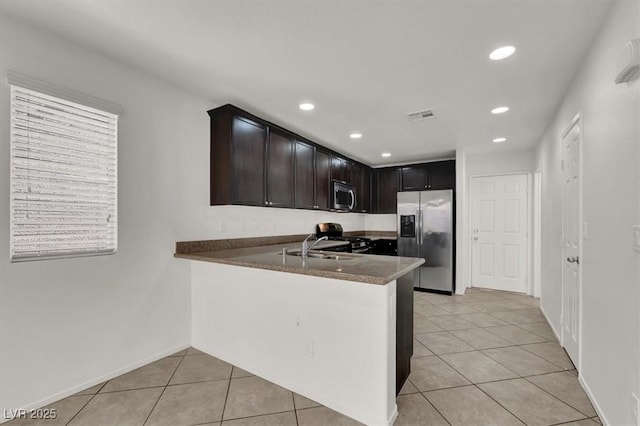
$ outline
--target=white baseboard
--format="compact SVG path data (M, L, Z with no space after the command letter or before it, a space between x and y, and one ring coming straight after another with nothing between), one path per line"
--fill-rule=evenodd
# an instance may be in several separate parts
M545 319L547 323L551 329L553 331L554 335L559 343L562 344L562 342L560 334L554 326L552 321L550 321L549 317L542 306L541 304L539 308L545 318Z
M167 356L190 347L188 343L173 347L154 355L130 364L72 387L51 395L47 397L31 403L19 408L27 411L37 409L75 394L81 391L136 369L145 365L163 358ZM4 416L0 416L0 424L8 421L12 419L5 419Z
M587 395L597 414L601 421L604 426L609 426L609 423L604 415L602 410L599 406L582 374L578 370L578 379L580 384ZM553 332L560 345L562 345L560 334L553 325L544 309L540 305L540 310L545 318L549 326Z
M579 382L587 395L597 414L600 420L604 426L609 426L610 424L604 415L603 410L601 409L583 376L579 371L578 378Z

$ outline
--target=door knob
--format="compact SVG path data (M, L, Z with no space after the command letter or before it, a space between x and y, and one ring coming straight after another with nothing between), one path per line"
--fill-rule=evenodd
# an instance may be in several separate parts
M579 264L579 257L575 256L577 257L567 257L567 262L571 263L575 263Z
M479 238L477 236L472 238L474 239L472 240L477 241Z

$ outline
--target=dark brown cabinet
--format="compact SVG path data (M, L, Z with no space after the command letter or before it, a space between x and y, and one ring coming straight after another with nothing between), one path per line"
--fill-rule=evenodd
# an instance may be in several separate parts
M437 190L444 189L455 189L456 179L455 164L455 160L449 160L447 161L443 161L428 163L429 167L429 182L428 180L429 189Z
M377 180L376 208L375 213L396 213L397 209L397 192L400 191L400 173L398 168L384 168L376 170Z
M233 190L232 195L234 204L263 205L265 200L264 191L264 169L266 128L260 124L235 117L233 121L233 143L231 148L232 152L233 175L231 183Z
M427 175L427 168L422 164L416 165L406 166L401 168L402 190L405 191L411 191L415 190L417 191L427 189L428 182Z
M330 155L309 144L300 141L296 141L295 146L295 177L294 181L295 205L296 208L329 210L330 161Z
M295 193L295 207L305 209L314 209L316 204L315 195L315 147L296 140L295 149L295 177L294 181Z
M212 141L214 137L221 143L212 144L211 151L211 165L210 186L211 190L210 199L211 205L230 204L256 205L264 205L265 196L264 179L265 150L267 134L267 127L254 121L231 115L222 115L211 121Z
M363 211L369 213L373 212L372 193L372 173L370 168L364 166L363 171L363 179L362 188L360 192L361 196L362 207Z
M330 195L331 173L331 157L329 153L320 150L316 147L315 156L315 192L317 209L325 210L329 210L331 199Z
M344 183L352 184L351 180L354 163L346 159L336 155L331 155L331 179L334 180L340 181Z
M364 207L363 194L363 174L364 170L361 166L353 165L350 176L349 181L350 184L353 185L355 192L355 203L354 210L358 212L367 211Z
M447 160L407 166L401 168L402 191L415 191L429 189L435 190L440 189L455 189L455 160Z
M266 192L265 205L273 207L293 207L294 203L294 148L295 140L292 135L279 131L270 129L269 134L267 147L266 175Z
M224 205L228 204L326 210L332 210L331 181L335 180L351 184L356 192L355 212L384 213L396 213L397 192L428 189L455 189L455 160L443 161L398 167L374 169L350 159L232 105L225 105L209 111L211 121L210 184L210 205Z

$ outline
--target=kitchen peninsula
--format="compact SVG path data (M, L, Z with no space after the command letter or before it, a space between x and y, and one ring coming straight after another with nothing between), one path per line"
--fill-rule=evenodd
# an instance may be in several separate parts
M392 425L397 415L396 395L409 373L413 330L413 279L415 269L422 263L423 259L321 252L335 242L320 242L308 258L302 259L294 250L300 249L301 236L288 236L188 242L178 242L175 257L191 260L192 346L318 402L368 425Z

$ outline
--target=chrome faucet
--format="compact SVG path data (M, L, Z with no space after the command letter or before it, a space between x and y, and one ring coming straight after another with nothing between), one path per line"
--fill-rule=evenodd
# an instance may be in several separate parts
M326 240L329 238L326 236L320 238L315 240L311 245L308 245L308 241L311 237L315 235L316 234L309 234L302 243L301 257L306 260L308 252L317 244L321 241Z

